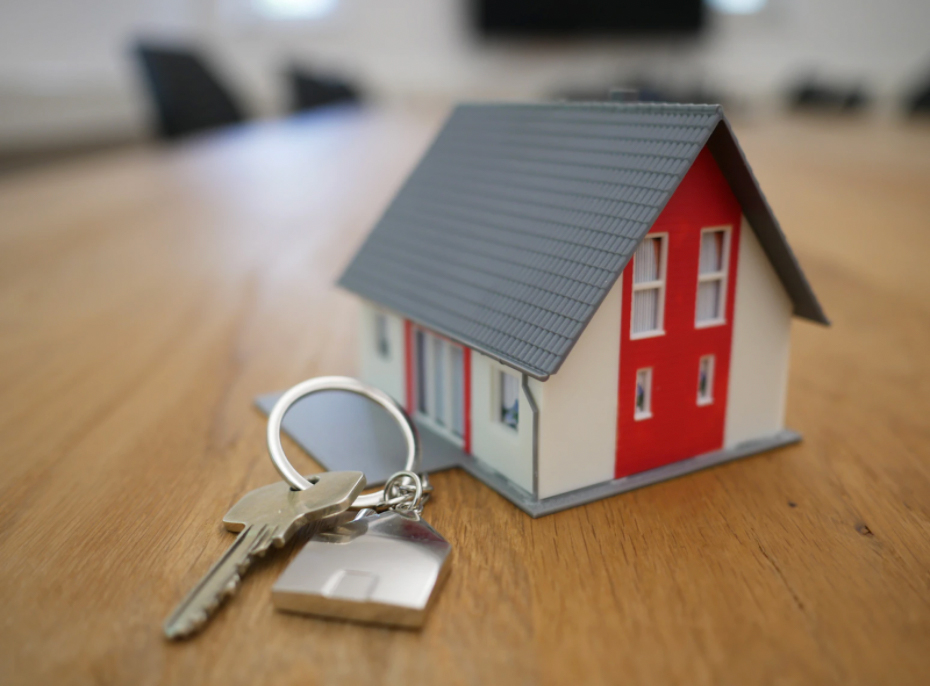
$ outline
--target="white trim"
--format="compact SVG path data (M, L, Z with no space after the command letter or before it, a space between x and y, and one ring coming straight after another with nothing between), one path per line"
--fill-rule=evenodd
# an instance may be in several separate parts
M636 370L636 376L634 386L634 420L638 421L648 419L653 417L651 400L653 381L653 367L641 368ZM641 373L645 373L644 395L646 409L641 411L638 409L636 399L636 392L639 381L639 377Z
M714 226L701 229L698 251L698 275L695 299L695 314L694 318L695 328L707 328L727 324L726 315L728 276L729 272L732 229L731 225ZM704 234L713 232L723 232L724 236L723 255L723 264L721 270L704 274L700 273L700 260ZM721 286L720 303L719 308L720 316L712 319L698 321L698 303L700 284L707 282L719 282Z
M662 336L666 335L666 331L664 329L659 329L642 332L636 334L630 333L630 340L636 340L645 339Z
M702 329L715 327L727 324L727 321L725 318L717 318L719 319L705 320L701 321L694 324L695 329Z
M643 240L660 238L660 267L661 279L646 282L636 283L635 278L635 252L631 261L633 272L631 280L632 284L630 300L630 339L635 340L665 335L664 322L665 299L666 295L668 274L667 273L667 264L669 248L669 232L658 232L654 233L647 233ZM658 290L657 328L647 331L637 332L633 331L635 319L633 310L636 292L643 290Z

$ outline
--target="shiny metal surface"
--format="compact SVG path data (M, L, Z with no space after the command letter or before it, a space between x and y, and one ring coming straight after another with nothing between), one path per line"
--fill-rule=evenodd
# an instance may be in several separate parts
M282 547L300 527L314 520L332 519L327 525L339 524L338 516L345 511L363 489L366 482L362 472L326 472L309 478L313 488L300 491L291 489L287 483L279 482L249 492L228 512L223 521L227 529L234 532L241 532L231 546L173 611L164 624L164 633L168 638L177 639L191 635L204 625L226 597L234 593L254 557L265 555L272 545Z
M418 474L408 471L401 471L394 474L389 478L384 487L384 503L391 509L397 511L422 513L422 509L432 490L425 475L421 478ZM424 492L428 487L427 496L424 498Z
M278 399L270 413L267 430L267 441L270 457L279 474L294 488L300 490L310 489L312 485L291 465L284 452L280 437L281 423L288 409L299 399L311 394L329 390L349 391L370 399L385 409L400 427L408 447L404 471L419 472L421 468L421 451L419 435L413 422L400 405L385 393L350 377L329 376L311 379L293 386ZM385 505L388 498L383 490L370 494L359 496L352 505L353 508L379 507Z
M418 627L423 624L428 610L450 569L450 544L415 512L388 511L380 514L370 514L313 536L276 582L272 590L274 604L279 610L336 618L407 627Z

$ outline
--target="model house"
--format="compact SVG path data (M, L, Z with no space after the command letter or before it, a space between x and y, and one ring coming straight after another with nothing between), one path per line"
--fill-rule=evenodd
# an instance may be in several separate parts
M799 440L784 424L792 315L827 324L826 318L757 183L719 106L624 103L458 106L342 276L340 284L364 299L360 332L361 377L393 395L413 414L424 432L462 453L464 462L529 512L542 513Z

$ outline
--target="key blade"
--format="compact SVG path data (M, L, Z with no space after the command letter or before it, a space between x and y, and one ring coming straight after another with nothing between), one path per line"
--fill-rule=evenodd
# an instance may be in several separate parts
M292 490L286 482L281 481L255 490L247 494L229 510L222 522L229 531L238 532L253 523L271 521L279 523L284 519L294 521L293 526L287 526L278 539L284 538L308 521L323 518L346 510L366 486L364 473L356 471L322 472L309 478L316 483L310 488L302 491Z
M165 622L163 627L165 635L170 639L180 639L191 635L204 625L225 598L234 593L238 586L242 575L249 565L253 556L253 551L267 545L266 539L270 540L275 528L266 524L245 528L223 555L179 604Z
M204 625L225 598L235 592L244 573L254 557L263 555L271 546L282 547L297 530L312 521L316 521L320 527L333 526L351 517L345 512L367 483L362 472L327 472L311 478L315 485L303 491L292 491L286 482L280 482L248 492L226 515L223 522L229 530L241 532L232 545L183 600L165 622L164 631L168 638L182 638L191 634Z

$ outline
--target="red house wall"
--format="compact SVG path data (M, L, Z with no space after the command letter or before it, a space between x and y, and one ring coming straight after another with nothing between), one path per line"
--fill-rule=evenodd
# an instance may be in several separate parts
M700 153L649 233L668 233L664 321L664 335L631 340L632 260L624 271L621 322L620 368L615 476L619 478L718 449L723 445L740 231L741 209L712 156L705 147ZM722 226L731 226L724 324L696 328L695 321L701 229ZM651 418L634 420L636 372L644 368L652 368ZM698 368L700 357L709 354L715 355L712 405L697 405Z

